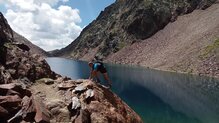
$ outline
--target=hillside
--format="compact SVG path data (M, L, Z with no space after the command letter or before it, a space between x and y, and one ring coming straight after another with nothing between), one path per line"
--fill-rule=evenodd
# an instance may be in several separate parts
M37 46L32 43L27 39L14 31L13 30L13 35L15 42L26 44L29 48L30 46L30 52L33 53L39 54L43 56L48 56L48 53L44 50Z
M136 64L158 69L194 73L207 74L213 76L218 76L218 70L212 69L219 65L215 57L215 49L211 51L211 56L200 58L202 56L202 52L206 47L216 44L217 46L217 41L218 15L218 4L216 4L212 7L210 7L212 4L219 1L213 0L183 0L175 1L165 0L161 1L157 0L118 0L103 11L102 11L98 17L82 31L79 37L68 46L58 51L53 52L55 56L65 57L90 61L92 59L96 56L108 62L128 64ZM214 60L214 63L207 63Z
M10 28L7 30L10 30L10 34L13 34L10 36L14 38L13 39L14 43L19 44L23 44L27 45L30 49L31 54L32 53L39 54L43 56L48 56L48 53L42 49L37 46L33 44L28 40L24 37L14 31L12 31L14 30ZM4 18L2 13L0 11L1 22L0 23L5 23L1 21L4 20L3 18ZM10 27L7 23L5 24L9 27Z

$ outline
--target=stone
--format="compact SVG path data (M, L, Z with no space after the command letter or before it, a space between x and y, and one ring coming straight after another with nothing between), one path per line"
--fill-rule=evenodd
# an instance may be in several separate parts
M21 84L17 83L11 83L9 84L4 84L0 85L0 95L7 95L7 94L9 90L12 91L14 92L12 93L18 92L22 99L25 95L30 96L31 96L31 94L30 90L24 89Z
M59 83L58 87L61 91L62 90L64 89L64 90L75 87L75 84L71 83L64 82L60 84Z
M21 99L18 95L15 95L11 96L0 96L0 106L5 107L19 107L19 105L20 105L22 100Z
M76 118L74 123L91 123L90 112L89 114L88 110L85 110L81 109L80 112L79 116Z
M79 79L74 82L78 84L79 84L83 83L83 79Z
M34 97L33 101L34 99L34 103L36 110L36 114L34 118L36 122L49 123L50 121L50 114L46 107L45 106L42 101L39 97Z
M76 93L78 92L82 92L86 90L86 87L85 86L81 84L81 85L76 86L76 88L72 91Z
M31 97L25 96L22 100L22 118L26 121L33 121L36 111L35 106L33 100L33 98Z
M28 87L32 87L30 86L34 83L32 82L26 77L25 77L23 78L18 79L18 83L19 81L22 85L22 87L26 89Z
M94 91L92 89L88 89L86 92L86 99L94 97Z
M72 109L75 110L81 107L81 105L80 101L77 97L73 97L72 100Z

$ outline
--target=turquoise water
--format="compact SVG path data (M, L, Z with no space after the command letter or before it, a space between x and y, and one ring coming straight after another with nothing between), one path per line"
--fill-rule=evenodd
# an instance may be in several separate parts
M118 95L133 109L141 116L145 123L219 123L219 80L211 78L167 72L160 71L124 65L105 64L109 75L113 83L112 90ZM47 58L46 60L54 71L64 76L72 77L70 78L75 79L88 79L90 70L86 62L80 61L76 61L67 59L59 58ZM102 78L102 84L106 84Z

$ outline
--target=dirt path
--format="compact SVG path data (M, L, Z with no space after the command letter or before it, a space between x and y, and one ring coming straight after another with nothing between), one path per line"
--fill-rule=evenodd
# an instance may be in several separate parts
M54 89L54 84L52 85L48 85L44 83L37 83L32 86L31 87L32 92L35 94L40 96L47 102L55 100L59 100L63 98L58 92L58 91L55 87Z

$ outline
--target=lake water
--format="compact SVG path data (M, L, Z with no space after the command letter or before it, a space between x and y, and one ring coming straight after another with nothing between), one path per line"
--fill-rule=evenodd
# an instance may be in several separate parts
M106 64L109 76L113 83L112 90L118 95L133 109L141 116L145 123L219 123L219 80L211 78L206 77L202 77L191 75L180 74L160 71L143 68L142 67L122 65ZM52 70L64 76L72 77L70 78L75 79L88 79L90 70L87 64L87 62L70 60L61 58L48 58L46 59L50 66ZM102 78L103 84L106 84Z

